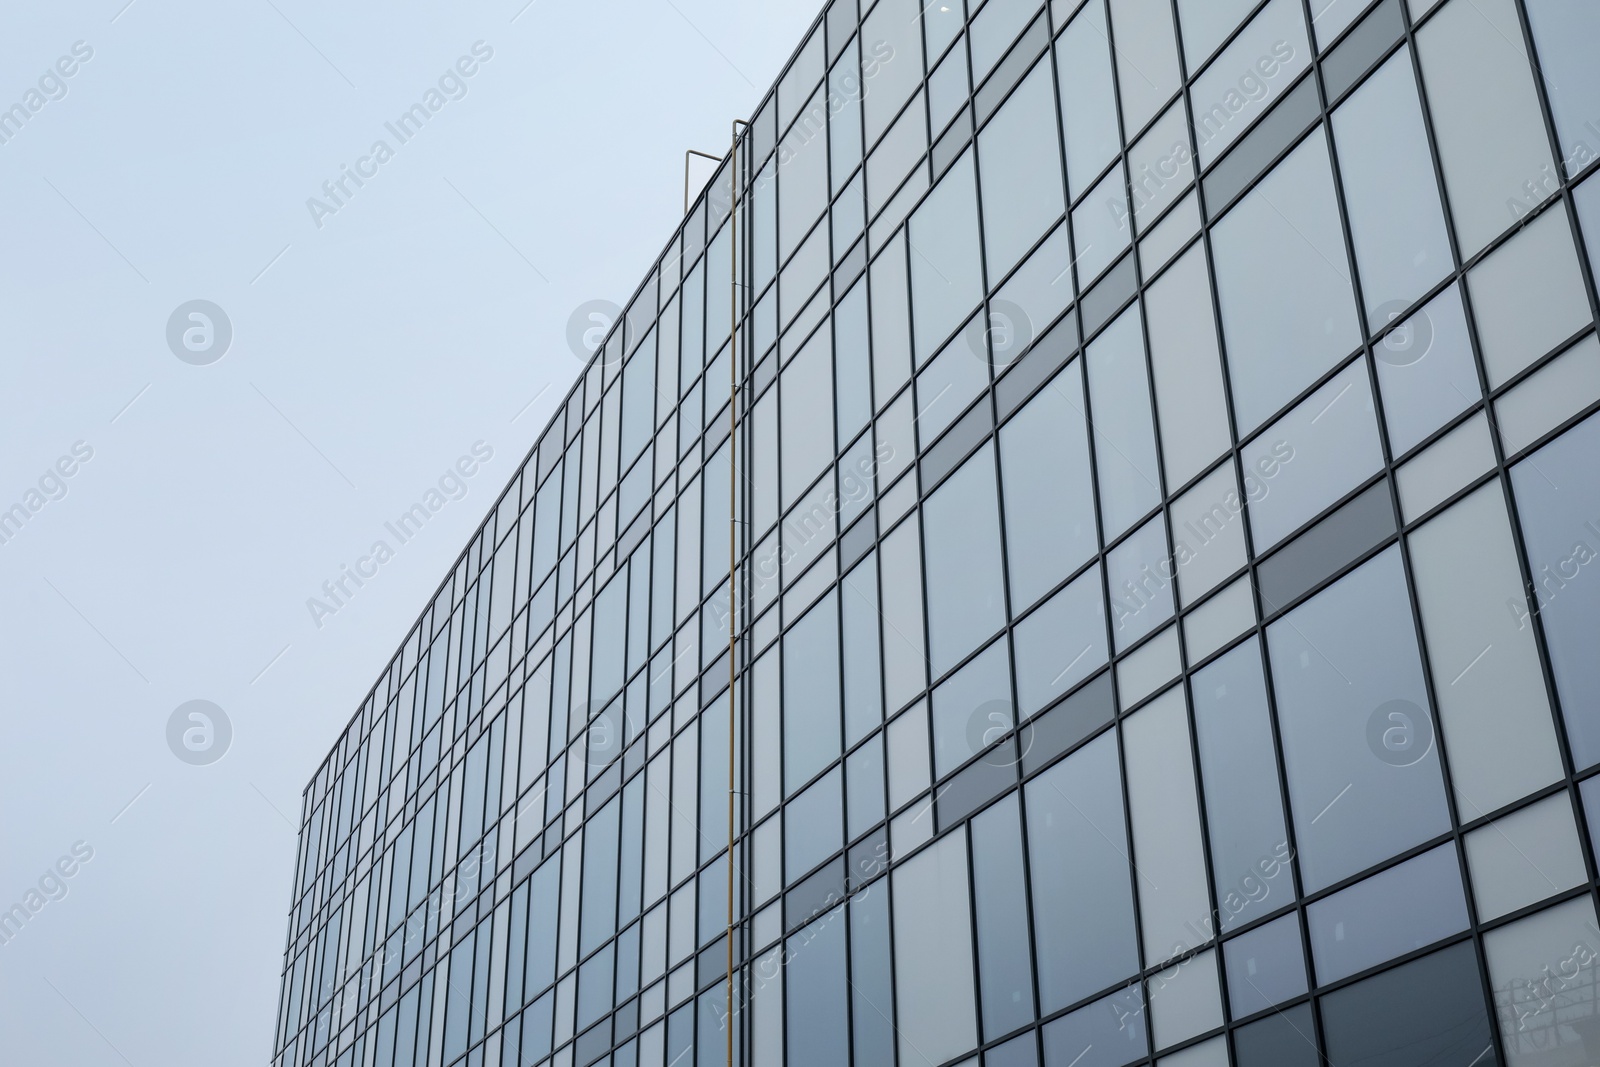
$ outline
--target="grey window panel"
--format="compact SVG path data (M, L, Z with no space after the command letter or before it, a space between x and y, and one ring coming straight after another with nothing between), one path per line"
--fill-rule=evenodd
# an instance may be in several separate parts
M923 491L930 491L966 458L993 430L993 419L987 397L983 397L976 406L961 417L939 441L926 451L920 462Z
M850 848L847 854L847 866L846 875L849 891L853 893L888 868L888 826L881 827Z
M853 565L873 547L877 535L875 511L870 513L845 533L840 542L840 559L841 567L846 569Z
M1298 85L1283 96L1275 107L1216 164L1202 180L1209 216L1214 219L1319 118L1320 108L1314 77L1307 75Z
M1142 986L1135 983L1049 1023L1043 1030L1046 1067L1121 1067L1146 1057L1148 1049L1146 1027L1143 1023L1145 1005Z
M948 829L1016 784L1015 756L1016 740L1008 737L978 761L955 775L939 788L935 805L935 814L939 832Z
M1472 1067L1498 1067L1500 1060L1487 1014L1476 953L1470 942L1459 944L1324 996L1321 1005L1328 1059L1333 1065L1360 1064L1364 1067L1414 1067L1419 1064L1477 1060Z
M1108 271L1082 298L1079 303L1083 324L1083 335L1089 337L1112 319L1135 294L1138 287L1133 254L1126 254L1119 263Z
M1306 993L1308 988L1300 925L1297 913L1292 912L1224 943L1230 1010L1234 1017L1246 1017Z
M858 241L844 257L834 271L834 293L844 293L861 276L866 266L866 241Z
M841 856L797 886L789 890L784 899L786 929L793 930L830 908L846 895L844 860Z
M971 140L972 130L972 123L969 110L964 107L961 113L950 127L939 137L932 149L930 156L934 181L937 182Z
M1374 10L1330 52L1322 60L1322 69L1327 99L1331 102L1339 98L1365 74L1392 45L1403 37L1405 28L1399 0L1386 0Z
M1014 362L995 388L997 416L1003 421L1031 395L1035 389L1069 361L1077 349L1076 309L1070 309L1064 317L1031 347L1026 354Z
M1238 1030L1234 1035L1236 1067L1319 1067L1321 1060L1314 1039L1315 1031L1310 1005L1302 1004L1274 1014Z
M1025 775L1029 775L1075 747L1111 720L1115 712L1110 672L1106 671L1069 695L1051 709L1026 724L1019 733L1022 766Z
M1269 614L1286 607L1316 585L1395 534L1396 528L1389 483L1387 477L1369 488L1306 531L1261 563L1256 577L1264 611Z
M1039 1062L1035 1034L1029 1032L1011 1040L1000 1046L987 1051L984 1056L985 1067L1037 1067Z
M1043 53L1049 42L1049 28L1045 16L1042 12L1032 23L1009 53L975 95L973 105L977 122L980 126L995 110L1006 95L1032 66L1034 60Z
M856 28L858 18L856 0L833 0L828 9L826 19L829 63L833 62L843 50Z
M574 1052L574 1062L581 1067L587 1067L609 1051L612 1037L611 1020L607 1020L581 1035L577 1040Z

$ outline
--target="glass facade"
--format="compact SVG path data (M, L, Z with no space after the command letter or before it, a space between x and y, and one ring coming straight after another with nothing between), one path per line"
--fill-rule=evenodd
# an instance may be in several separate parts
M738 1063L1023 1067L1585 1064L1600 1058L1596 849L1600 829L1600 641L1600 359L1591 243L1600 249L1600 7L1568 0L1032 0L832 0L690 215L305 792L275 1048L278 1067L670 1067Z

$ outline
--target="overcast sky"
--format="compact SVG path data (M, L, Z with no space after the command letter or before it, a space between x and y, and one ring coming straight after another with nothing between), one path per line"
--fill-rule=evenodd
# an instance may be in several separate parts
M567 345L568 319L587 300L625 301L681 217L684 149L724 150L732 117L747 117L819 9L819 0L471 0L465 3L278 0L76 0L5 7L0 16L0 110L0 184L6 226L0 242L0 716L0 904L37 908L0 952L0 1039L7 1063L261 1065L269 1060L301 790L582 366ZM477 441L493 453L454 499L333 614L314 620L306 602L360 556ZM169 719L197 699L220 707L232 732L220 761L182 761L187 710L169 742ZM422 129L389 130L413 103L432 104Z

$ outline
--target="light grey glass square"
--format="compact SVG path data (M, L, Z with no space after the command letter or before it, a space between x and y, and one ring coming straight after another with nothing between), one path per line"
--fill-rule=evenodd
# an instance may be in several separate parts
M1307 979L1298 915L1291 913L1227 942L1224 946L1228 980L1230 1010L1234 1018L1244 1017L1303 994L1307 991Z
M1565 212L1558 207L1544 213L1473 268L1466 278L1478 326L1479 341L1490 386L1499 386L1593 320Z

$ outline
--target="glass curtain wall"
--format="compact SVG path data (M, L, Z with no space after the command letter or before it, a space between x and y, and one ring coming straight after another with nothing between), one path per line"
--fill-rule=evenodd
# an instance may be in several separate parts
M751 122L732 173L715 177L306 790L274 1046L277 1067L703 1067L739 1064L1034 1067L1579 1064L1600 1056L1596 858L1600 786L1600 356L1592 259L1600 228L1600 8L1559 0L832 0ZM733 1002L726 967L729 904L735 917Z

